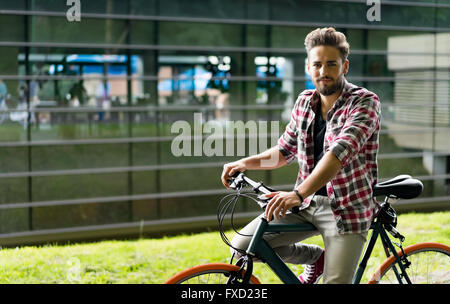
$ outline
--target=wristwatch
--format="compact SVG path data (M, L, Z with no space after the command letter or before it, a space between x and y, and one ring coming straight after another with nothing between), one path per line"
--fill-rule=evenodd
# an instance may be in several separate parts
M295 193L299 198L301 202L302 204L304 200L300 193L299 193L297 189L292 190L295 192Z
M299 198L301 202L302 204L304 200L300 193L298 192L299 191L295 189L293 190L294 192ZM298 213L300 211L299 206L294 206L296 207L292 207L291 210L292 213Z

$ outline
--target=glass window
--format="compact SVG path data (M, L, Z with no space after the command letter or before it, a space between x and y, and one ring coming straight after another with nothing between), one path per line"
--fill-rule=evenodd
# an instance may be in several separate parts
M363 86L369 90L375 93L379 98L382 104L386 103L386 104L390 103L389 104L394 102L394 88L395 82L377 81L378 82L372 81L368 81L370 82L365 82ZM389 116L386 111L386 119L391 116Z
M387 6L382 6L382 24L387 25L409 26L424 27L433 27L435 23L435 16L436 11L435 8L425 7L416 7L396 6L391 5Z
M304 42L306 37L311 31L316 28L310 28L287 26L271 26L271 37L272 47L279 48L296 48L300 50L304 50L305 48Z
M394 71L392 71L389 67L387 63L386 56L384 55L366 55L366 64L364 72L366 76L373 77L385 77L392 76L394 75Z
M58 112L48 111L42 109L36 113L36 122L31 129L31 137L33 141L48 140L58 140L56 139L67 140L105 138L116 138L127 137L128 133L128 126L124 123L109 123L110 116L108 116L111 112L99 110L98 112L93 112L70 114L59 111ZM74 123L73 116L78 117L78 121Z
M391 158L393 159L384 158L378 162L378 174L379 178L391 178L397 176L400 172L403 174L408 174L412 176L418 176L429 175L429 173L425 167L424 167L422 158L413 158L410 157L406 158Z
M71 169L96 168L119 167L124 167L128 166L128 153L129 149L128 144L93 144L89 145L76 145L36 146L31 149L32 165L32 171L60 170Z
M151 45L155 44L155 35L154 30L155 26L153 21L148 21L130 20L130 44Z
M164 206L164 200L137 200L133 202L132 209L132 213L133 217L132 217L131 221L151 220L155 220L160 219L159 213L160 207L159 207L162 203ZM147 177L140 182L145 185L145 191L142 193L148 193L148 184L149 179ZM135 181L134 185L138 184ZM142 181L146 181L144 183Z
M349 4L345 3L337 3L333 1L329 2L325 1L301 1L279 0L277 2L268 2L272 4L271 11L271 20L306 22L324 22L325 19L329 24L338 23L347 23L348 7Z
M230 0L226 1L218 0L211 0L207 1L199 0L173 0L171 1L160 1L159 3L160 15L165 16L190 17L196 18L201 17L212 18L241 19L245 18L244 14L244 6L245 2L240 0Z
M357 77L390 77L395 75L395 70L392 66L388 64L388 56L384 55L371 55L357 54L353 53L351 48L348 59L350 63L348 75L346 76L351 77L359 76ZM429 57L427 56L421 56L421 59ZM400 56L405 56L403 55L397 55Z
M367 30L353 29L347 29L346 32L347 41L350 45L350 50L362 50L367 48L367 44L366 40Z
M25 10L26 8L26 1L28 0L17 0L13 1L9 0L0 0L0 7L5 10Z
M27 132L26 128L27 124L27 115L26 108L27 110L26 97L26 83L23 81L4 79L0 79L0 128L3 130L0 133L0 143L3 142L25 141L27 137ZM15 157L12 153L7 159L9 160ZM12 64L17 63L17 61L10 63Z
M394 26L428 27L434 27L435 8L431 7L418 6L390 5L384 5L381 1L380 21L374 21L372 22L368 20L367 16L368 10L372 7L365 4L358 4L354 3L350 4L348 10L349 18L348 22L354 24L364 24L371 25L376 24Z
M261 25L246 25L246 30L247 34L246 39L246 46L251 47L259 47L263 48L267 46L266 27Z
M279 110L273 109L260 109L232 108L228 110L230 118L228 121L224 121L217 117L217 110L207 111L203 109L195 109L184 111L165 111L162 120L162 129L165 135L169 137L168 139L160 142L161 151L160 154L162 163L199 163L205 161L205 156L209 156L206 162L214 162L229 161L238 156L248 155L252 150L254 154L257 148L260 153L274 144L278 138L282 127L273 126L269 123L265 125L260 123L260 121L279 121L279 116L283 107ZM251 136L252 140L256 141L257 146L248 147L249 140L244 137L235 137L224 139L225 134L229 135L233 134L241 136L246 135ZM178 129L174 129L171 133L171 127L175 121L181 121L186 122ZM180 136L194 136L201 135L203 139L194 140L192 137L188 137L181 141ZM272 133L277 133L274 140L266 139L266 137L270 137ZM174 148L180 149L175 152Z
M242 97L239 82L228 80L231 75L241 75L242 68L240 54L236 53L225 54L199 53L162 53L158 59L159 66L158 79L158 105L203 105L210 106L214 104L223 108L230 104L240 104Z
M16 42L21 42L25 41L25 20L26 16L5 15L1 15L0 20L0 27L3 31L0 31L0 41ZM0 5L0 9L4 9L4 7Z
M446 153L450 150L448 138L450 138L450 134L449 125L448 120L449 122L449 114L450 110L448 106L447 105L446 112L446 118L447 122L445 127L448 129L444 130L438 130L438 131L434 133L434 142L435 146L434 148L438 151ZM446 173L450 172L449 167L446 168ZM450 159L447 159L447 166L450 166L448 162Z
M158 101L157 84L158 82L156 78L158 64L155 51L139 50L131 50L131 70L132 76L130 81L131 87L131 106L136 106L140 107L148 105L157 105ZM132 120L135 122L147 121L154 118L154 113L134 112L137 116Z
M9 178L0 177L0 191L2 194L0 198L0 204L22 203L28 201L29 190L27 177ZM10 233L28 230L28 224L29 214L28 209L22 208L16 209L0 209L0 233ZM2 160L0 160L0 167L6 169L1 172L15 172L26 171L26 166L27 162L26 157L26 148L10 148L0 147L0 153Z
M256 99L253 101L257 104L283 104L287 103L291 104L293 100L295 92L293 92L294 62L293 58L290 56L280 56L273 54L273 56L257 56L253 57L254 69L255 76L261 79L256 82Z
M247 0L247 18L251 20L269 20L270 18L270 10L269 6L270 0Z
M128 187L128 173L111 173L109 174L94 174L72 175L51 176L33 177L32 181L33 185L33 200L35 201L58 200L97 197L127 195Z
M19 202L28 202L28 187L27 178L21 177L19 178L0 178L0 188L3 194L0 199L0 204L5 204Z
M29 229L29 210L24 208L19 208L15 209L5 210L0 210L0 233L13 233L17 232L26 231ZM9 187L8 190L11 194L14 194L15 200L17 197L17 193L14 193ZM7 203L11 203L10 199Z
M391 93L392 99L385 98L386 93L389 89L386 83L371 83L366 87L379 95L383 105L382 109L383 127L387 129L397 145L405 149L431 150L436 149L440 145L440 149L445 151L447 140L442 142L435 139L426 132L432 133L431 128L435 127L448 128L450 124L449 119L449 108L447 103L435 105L433 101L443 95L448 95L448 90L440 92L439 81L435 82L432 78L432 74L428 74L428 80L420 79L425 77L427 74L421 75L410 73L411 80L407 80L404 74L392 83ZM443 138L441 135L447 136L449 132L436 132Z
M116 0L107 0L85 1L81 0L81 19L83 13L91 13L114 14L127 14L128 10L128 1ZM66 5L66 1L52 0L48 0L44 1L31 1L31 10L42 11L47 11L66 12L71 6Z
M157 80L147 80L143 78L148 76L137 76L132 79L132 98L133 102L132 105L140 107L148 105L157 105L157 100L156 96L157 96L156 90L157 86ZM156 113L146 113L142 112L140 115L137 111L133 113L137 113L142 117L136 118L139 121L144 121L149 119ZM147 77L155 77L150 75Z
M23 48L15 47L8 47L0 46L1 53L0 60L0 75L14 75L25 74L25 70L24 61L23 61L25 57ZM16 94L18 92L14 89L7 90L12 94Z
M238 155L238 138L233 138L233 155L225 153L206 157L203 144L211 133L203 132L201 156L176 156L171 145L177 134L170 132L174 122L184 120L192 127L187 134L192 134L196 123L209 123L219 128L226 126L226 121L279 121L279 127L245 133L244 154L250 155L250 139L264 132L270 147L270 134L283 132L298 94L314 87L305 70L304 38L320 24L353 24L355 28L336 27L346 34L351 47L349 81L375 92L382 102L382 131L380 135L380 178L393 177L400 172L415 175L429 175L430 170L422 157L393 158L385 154L430 151L447 151L450 125L448 83L450 62L448 33L433 33L432 27L449 28L448 8L406 5L382 5L381 22L369 23L366 14L369 7L364 1L349 1L233 0L229 1L177 0L171 1L149 0L115 0L81 1L81 22L69 22L64 14L69 8L64 1L10 1L0 0L2 10L26 10L61 13L60 17L2 14L0 20L0 41L20 44L26 41L50 45L30 48L11 46L0 47L0 167L3 173L16 172L145 166L228 162L245 155ZM164 192L221 189L220 165L215 167L110 173L9 178L0 177L0 204ZM215 205L220 197L216 195L183 199L171 198L126 202L49 207L0 210L0 234L30 229L44 229L215 214ZM27 142L29 135L32 141L59 140L145 138L136 142L20 146L7 146L17 141ZM252 177L272 185L293 184L296 176L295 165L271 172L254 172ZM429 27L431 31L373 29L377 26ZM433 182L429 182L427 195L446 195ZM29 51L30 78L17 79L25 73L25 51ZM155 17L181 17L180 21L150 20ZM259 24L263 20L288 22L284 25ZM239 211L250 211L253 205L241 204ZM223 139L214 143L226 149L227 141ZM109 18L100 14L121 14L120 18ZM214 18L232 20L237 22L215 22ZM26 112L28 101L33 111L29 117ZM97 47L103 45L120 45L115 48ZM448 4L450 0L442 0L435 3ZM126 44L140 46L130 50ZM68 49L64 44L78 44ZM126 20L128 14L137 17ZM367 24L371 29L359 29ZM195 143L191 141L192 155ZM99 14L93 17L82 14Z
M128 202L114 202L110 203L89 204L81 205L72 205L62 206L33 208L32 215L32 226L34 230L49 229L57 229L69 227L75 227L119 223L127 222L130 218L130 206ZM57 189L53 191L60 191Z
M16 172L24 172L28 170L28 152L26 147L11 147L1 146L1 144L4 142L0 141L0 159L0 163L1 173ZM4 130L7 131L1 133L8 133L10 130ZM2 129L6 129L5 126L2 126Z
M450 67L450 33L437 33L436 36L436 45L437 51L436 60L437 68L449 71L448 70Z
M352 54L352 50L350 50L350 55L348 56L349 64L349 68L348 73L345 77L350 78L353 76L361 76L364 74L364 70L366 62L365 63L366 57L364 56Z
M78 52L74 49L56 49L50 53L46 53L47 48L33 48L30 52L30 65L34 74L40 76L29 82L31 107L37 110L32 114L31 121L35 126L31 128L32 140L54 139L58 138L67 139L122 137L129 133L128 121L130 118L138 120L141 116L120 109L129 105L128 94L128 82L133 93L130 105L137 105L145 97L142 78L143 68L142 58L138 55L133 55L129 57L125 54L112 51L108 54L99 54L99 50L89 50L85 49ZM132 78L129 82L127 78L128 68L131 73Z
M183 45L192 46L194 45L211 47L216 46L240 46L242 41L242 35L241 31L242 27L240 25L228 24L198 23L174 22L159 22L159 41L161 45Z
M124 20L110 19L83 18L81 22L70 22L64 17L31 16L30 25L30 41L35 42L75 43L112 44L126 44L127 32L126 23Z
M130 2L130 14L133 15L144 15L153 16L158 14L157 7L157 6L160 1L158 0L129 0Z
M212 196L193 197L173 198L169 198L162 200L161 205L161 219L172 218L193 217L205 215L215 215L217 212L217 204L223 196L219 195L214 195ZM241 211L239 204L237 204L237 212Z
M217 189L223 187L220 179L221 167L214 168L196 168L195 170L189 169L175 169L165 170L161 171L161 191L164 192L189 191L195 190L210 189Z
M305 67L306 53L295 54L289 53L273 53L267 56L267 53L250 53L249 51L246 55L246 70L247 76L255 77L256 76L260 77L267 76L274 76L285 79L292 79L294 77L305 77L306 72ZM271 65L275 67L275 69L270 69ZM269 66L266 70L264 66Z
M137 143L132 143L132 160L134 166L139 166L156 165L158 160L158 156L159 142L139 142ZM141 136L143 137L156 137L151 133L156 129L154 124L148 126L149 131ZM147 188L152 187L156 184L152 184L148 183ZM132 174L138 175L139 171ZM141 174L144 175L144 173Z
M416 35L427 34L425 33L409 31L401 31L373 30L369 30L367 39L368 43L368 49L371 50L388 50L388 41L390 37L403 36L414 36Z
M450 17L449 19L450 13L450 8L440 8L438 9L437 10L437 22L436 26L438 27L445 28L450 28Z
M288 165L290 166L285 166L275 170L270 171L271 177L271 185L268 186L277 185L292 185L294 184L298 174L298 167L295 165Z

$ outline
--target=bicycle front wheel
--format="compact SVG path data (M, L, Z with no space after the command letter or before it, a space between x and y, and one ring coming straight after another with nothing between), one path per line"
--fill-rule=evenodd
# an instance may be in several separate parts
M438 243L420 243L403 248L408 261L411 263L406 270L409 278L413 284L450 284L450 247L446 245ZM380 267L374 274L368 284L398 284L399 282L394 270L395 267L400 274L400 269L397 264L394 256L390 256ZM402 257L403 253L399 251L397 256Z
M212 263L210 264L206 264L193 267L178 273L166 281L164 284L226 284L231 275L232 276L239 272L240 267L234 265L222 263ZM260 282L253 274L250 278L250 284L260 284Z

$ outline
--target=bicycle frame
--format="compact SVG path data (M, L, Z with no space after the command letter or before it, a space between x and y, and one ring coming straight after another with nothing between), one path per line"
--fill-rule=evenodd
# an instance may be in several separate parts
M309 231L313 231L317 229L311 224L306 223L300 224L269 224L265 218L262 218L251 240L247 250L247 253L253 256L256 256L268 264L268 265L277 276L286 284L301 284L300 280L274 251L266 241L262 237L265 232L286 232Z
M396 251L381 222L378 219L376 222L372 223L371 228L373 230L369 241L365 249L363 256L353 279L353 284L359 284L366 267L369 259L378 237L379 236L381 240L387 257L389 257L389 251L393 254L395 258L396 263L400 268L401 272L400 274L395 266L393 270L400 284L403 284L402 277L404 278L408 284L412 284L406 272L407 265L402 264L402 258L399 257Z
M284 232L313 231L317 229L311 224L306 223L298 224L271 224L264 218L262 218L251 240L247 249L247 253L252 256L256 256L267 264L279 278L283 282L287 284L302 284L298 278L263 238L264 233L269 232ZM367 265L367 262L372 252L378 237L380 238L387 254L389 258L389 250L395 256L397 265L400 267L401 273L395 268L394 271L400 284L402 282L401 277L405 278L408 283L411 283L406 273L405 268L392 243L385 230L381 221L378 220L371 224L372 233L369 241L366 246L364 253L353 279L353 284L359 284Z
M417 196L422 192L423 186L421 182L417 180L412 180L410 175L400 175L395 178L380 184L374 186L379 186L374 191L378 190L378 195L386 195L385 200L376 218L371 225L372 233L361 260L354 275L352 283L359 284L378 237L380 237L383 246L387 257L390 258L390 251L395 259L393 266L394 273L400 284L403 284L402 279L405 279L407 283L411 283L406 271L410 263L406 258L402 246L395 243L403 252L401 259L395 249L391 240L386 233L388 232L393 236L403 242L404 238L395 228L396 224L396 215L394 210L391 211L390 203L394 202L400 198L413 198ZM277 224L269 223L266 219L262 217L260 223L256 229L247 249L247 254L250 258L255 256L265 262L272 270L284 283L291 284L301 284L300 280L280 258L263 238L264 233L269 232L284 232L315 231L316 229L311 223L293 224ZM240 172L236 172L233 178L231 188L241 190L244 184L251 186L256 193L261 193L266 194L276 191L266 186L261 182L258 183L250 179ZM266 206L259 205L264 209ZM397 187L392 187L392 185L397 185Z

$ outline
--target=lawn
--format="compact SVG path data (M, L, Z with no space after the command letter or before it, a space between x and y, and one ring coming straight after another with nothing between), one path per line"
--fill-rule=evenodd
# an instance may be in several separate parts
M198 234L186 235L156 239L145 239L126 241L105 241L94 243L76 244L60 246L26 247L0 250L0 284L9 283L118 283L161 283L175 273L188 267L203 263L214 262L228 262L229 249L222 241L217 231ZM416 214L412 213L400 215L398 228L406 237L405 245L419 242L432 241L450 244L450 212L434 212L436 213ZM279 283L278 279L268 270L267 266L258 263L255 267L254 273L263 283ZM372 273L384 258L384 254L378 242L370 261L363 280L367 281L368 273ZM313 237L306 242L324 246L320 237ZM291 265L296 272L301 272L301 266ZM229 231L227 236L231 237L233 233Z

